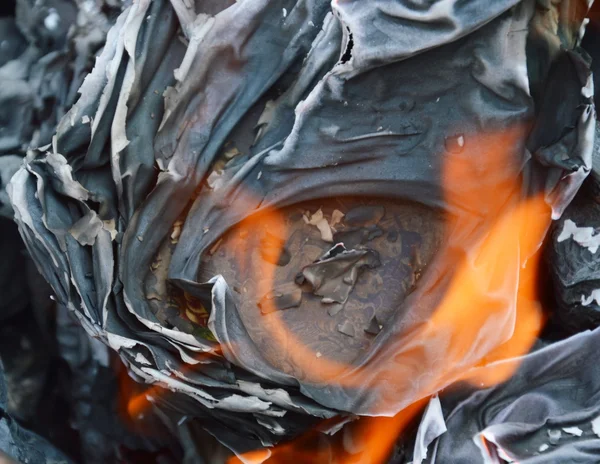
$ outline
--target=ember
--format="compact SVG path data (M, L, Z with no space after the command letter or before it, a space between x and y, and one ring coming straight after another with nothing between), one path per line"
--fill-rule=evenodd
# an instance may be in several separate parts
M600 19L587 0L440 0L421 5L405 0L243 0L15 0L0 17L0 100L0 209L5 265L0 270L3 298L0 327L0 459L24 462L320 463L599 462L600 374L593 362L600 343L599 149L592 70L600 48Z

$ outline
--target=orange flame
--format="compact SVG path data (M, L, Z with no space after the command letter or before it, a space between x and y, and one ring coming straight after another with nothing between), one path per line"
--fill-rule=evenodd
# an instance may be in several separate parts
M455 251L462 255L445 296L433 315L423 336L434 339L449 335L446 354L448 369L439 375L437 388L442 388L450 382L464 377L481 384L491 385L506 380L518 365L508 364L475 372L472 368L487 365L494 361L518 356L528 352L543 326L543 314L536 297L538 252L551 221L550 209L541 193L528 196L522 189L521 167L510 153L512 149L519 150L519 142L525 138L524 128L516 128L501 133L478 135L471 148L458 155L449 155L444 167L444 188L448 205L458 211L451 225L448 241L449 256Z
M374 463L385 462L392 451L397 438L426 405L428 397L416 402L394 417L365 417L350 423L345 426L343 430L332 437L326 437L315 429L308 432L292 441L280 444L271 449L264 449L245 453L241 458L233 457L228 460L228 464L237 464L243 462L250 462L274 464L280 463L311 464L333 463L337 464Z
M450 214L446 223L446 240L432 267L451 275L443 297L425 323L398 337L402 342L394 354L403 366L411 366L411 373L423 374L416 390L405 386L413 380L400 373L387 382L396 382L397 391L409 393L413 404L391 418L369 417L350 423L325 446L307 446L320 433L313 431L294 441L279 445L270 450L256 450L243 456L245 461L292 462L359 462L363 457L372 463L385 462L398 437L411 421L417 417L430 396L453 382L464 380L479 386L490 386L508 379L519 365L516 358L530 349L543 325L543 313L536 297L538 251L551 221L550 210L542 196L522 191L522 166L514 157L514 152L522 152L526 128L520 127L507 131L469 136L461 149L443 154L443 189ZM305 382L335 383L350 387L364 385L363 371L325 357L319 357L294 334L280 317L274 301L264 300L270 316L261 321L275 346L285 349L294 364L306 374ZM260 226L280 237L287 237L288 233L285 219L279 210L268 208L242 221L239 229L249 231L249 236L240 237L246 250L258 237L250 235ZM240 274L259 276L255 295L265 295L273 291L278 265L266 261L253 259L249 253L236 256ZM160 394L155 386L148 391L130 397L127 408L131 418L139 415L148 405L147 394ZM340 442L343 434L350 434L361 443L360 451L349 453ZM421 280L423 296L439 291L440 282L433 278ZM431 355L426 348L435 347ZM414 349L416 339L420 349Z
M426 379L414 393L413 404L392 418L369 417L348 426L363 442L362 456L374 463L385 462L401 431L421 410L428 396L459 380L466 380L478 386L490 386L508 379L519 365L515 358L530 350L543 325L543 313L536 296L538 252L551 221L550 210L542 194L532 195L522 191L521 166L513 156L524 149L520 144L525 137L525 127L502 132L472 136L460 153L444 153L443 184L446 201L452 214L447 221L445 246L437 263L437 268L454 270L451 281L442 300L426 323L411 333L411 338L419 340L421 346L444 346L444 359L430 358L419 350L406 349L399 351L406 365L419 366ZM360 385L363 380L360 370L351 375L337 377L352 368L330 359L319 358L288 329L272 307L274 316L266 323L272 338L289 352L294 363L307 373L308 381L341 383L347 386ZM303 454L303 439L274 447L267 462L331 462L332 448L325 453L311 450L308 457ZM281 234L285 234L285 223L280 213L269 209L259 216L247 219L246 224L252 231L253 221L260 221ZM260 266L261 280L259 294L265 294L272 290L276 268L274 264L251 262L246 266ZM338 446L336 462L355 462L356 456L345 458ZM242 456L262 461L266 456L262 450ZM394 381L400 384L412 381L399 375ZM432 288L439 282L429 281Z

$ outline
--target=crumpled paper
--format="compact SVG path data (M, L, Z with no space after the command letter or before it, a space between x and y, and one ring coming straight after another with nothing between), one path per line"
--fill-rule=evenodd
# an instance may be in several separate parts
M598 230L600 223L599 183L600 179L598 170L600 166L600 123L596 123L596 141L593 153L593 170L583 187L560 219L555 223L552 231L550 244L546 251L546 260L549 266L556 305L554 313L557 324L573 332L596 328L600 323L600 264L598 260L600 237Z
M576 48L586 8L571 0L549 5L531 0L443 1L420 7L409 1L353 1L293 0L208 3L204 11L180 0L140 0L127 7L109 31L104 48L78 91L79 99L60 120L50 146L31 153L12 180L9 191L19 229L30 252L61 302L76 315L87 332L117 350L134 378L182 393L168 400L149 393L146 400L202 418L208 431L236 452L274 444L321 419L344 415L392 415L427 394L402 373L402 382L379 380L408 368L396 354L423 343L403 336L412 325L426 320L440 294L420 292L450 273L431 262L416 288L363 356L331 382L316 382L271 366L239 309L239 296L220 273L198 282L204 258L227 231L254 214L308 201L351 195L415 202L452 215L469 213L447 201L448 194L459 197L480 183L491 189L520 174L516 197L542 192L555 217L559 217L590 171L594 124L593 90L587 57ZM451 155L475 161L483 148L476 140L481 131L506 131L518 127L516 139L506 148L508 165L489 176L474 176L463 183L442 186L442 165ZM507 327L485 346L502 343L511 329ZM239 154L226 143L231 140L247 147ZM430 346L429 356L443 356L443 347ZM358 369L362 383L351 383ZM192 316L180 317L185 304Z
M552 462L595 462L600 451L600 411L596 400L599 390L597 370L594 364L594 356L600 340L597 330L582 332L567 339L544 347L526 356L520 368L508 382L497 387L460 395L447 401L445 419L447 430L430 449L428 462L451 463L471 462L474 458L486 463L521 462L529 464Z

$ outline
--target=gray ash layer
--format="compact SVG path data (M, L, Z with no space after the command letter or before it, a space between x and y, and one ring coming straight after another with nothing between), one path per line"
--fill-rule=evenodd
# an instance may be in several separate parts
M312 0L189 2L178 0L138 0L118 15L90 74L62 89L63 103L32 134L31 114L44 113L34 99L55 81L41 83L13 72L14 90L4 98L21 113L0 141L5 152L31 146L23 167L13 176L9 191L19 229L29 251L60 303L73 312L88 333L117 351L134 379L168 388L178 395L148 395L147 400L165 417L199 418L203 427L237 454L298 435L321 419L363 415L392 415L431 392L420 390L401 354L413 350L428 359L444 359L445 346L427 346L410 336L411 330L427 322L454 270L443 266L444 242L438 248L439 216L481 214L448 201L448 197L462 198L482 185L488 191L512 182L516 185L505 203L542 193L556 218L565 210L591 169L595 117L589 60L578 46L587 3L568 0L553 3L533 0L447 1L420 6L405 0L338 1ZM255 294L248 307L244 283L209 264L237 260L238 277L243 270L231 233L255 217L315 202L329 206L326 214L311 211L306 223L314 232L302 254L316 254L309 262L293 269L297 255L275 253L292 238L273 229L261 236L252 229L237 241L263 243L250 263L290 269L289 292ZM297 321L290 329L302 339L314 336L315 323L306 307L318 298L325 298L317 327L331 338L330 353L339 352L350 365L329 382L316 381L261 332L274 316ZM451 160L474 162L487 149L479 134L511 132L517 136L501 147L507 164L484 176L473 175L461 183L444 184L443 165ZM353 319L363 286L399 297L390 301L383 316L376 308ZM387 255L369 250L379 247L396 251L400 262L410 250L409 273L384 281ZM345 216L345 223L330 203L350 196L370 200L336 210ZM349 251L310 265L335 243L343 242ZM61 40L62 21L45 17L53 33L38 40ZM291 212L276 224L301 228L305 220ZM261 315L260 303L274 300L278 308ZM392 209L416 212L416 203L423 214L392 214ZM59 55L47 63L62 69ZM479 452L471 441L464 453ZM359 369L361 384L350 382ZM299 271L307 282L293 282ZM297 290L310 283L313 293Z

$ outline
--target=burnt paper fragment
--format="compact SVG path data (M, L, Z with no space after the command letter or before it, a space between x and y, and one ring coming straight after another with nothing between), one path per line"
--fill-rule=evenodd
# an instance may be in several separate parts
M376 335L380 333L383 328L383 326L378 319L376 315L374 315L371 319L368 327L364 329L366 333L370 334L371 335Z
M359 206L361 207L356 207L350 210L345 214L344 221L350 226L354 226L373 225L378 223L385 215L385 208L382 206Z
M285 242L276 236L268 232L267 231L261 243L261 256L268 262L282 266L286 266L290 260L290 255L285 246Z
M374 239L383 235L384 231L376 225L370 225L366 227L346 227L335 233L333 237L334 242L342 242L347 249L352 249L365 244ZM399 232L395 231L396 235Z
M265 295L263 297L258 303L262 313L267 314L274 311L287 309L300 306L302 299L302 290L295 285L291 284L289 286L276 288Z
M305 267L302 271L304 278L309 282L312 287L314 295L322 297L322 303L345 303L348 297L360 275L366 269L372 269L380 265L379 256L375 251L368 249L355 249L340 252L331 257L326 256L313 264Z
M354 337L356 332L355 331L354 327L350 321L346 320L345 320L340 324L338 325L337 330L341 333L350 337Z

